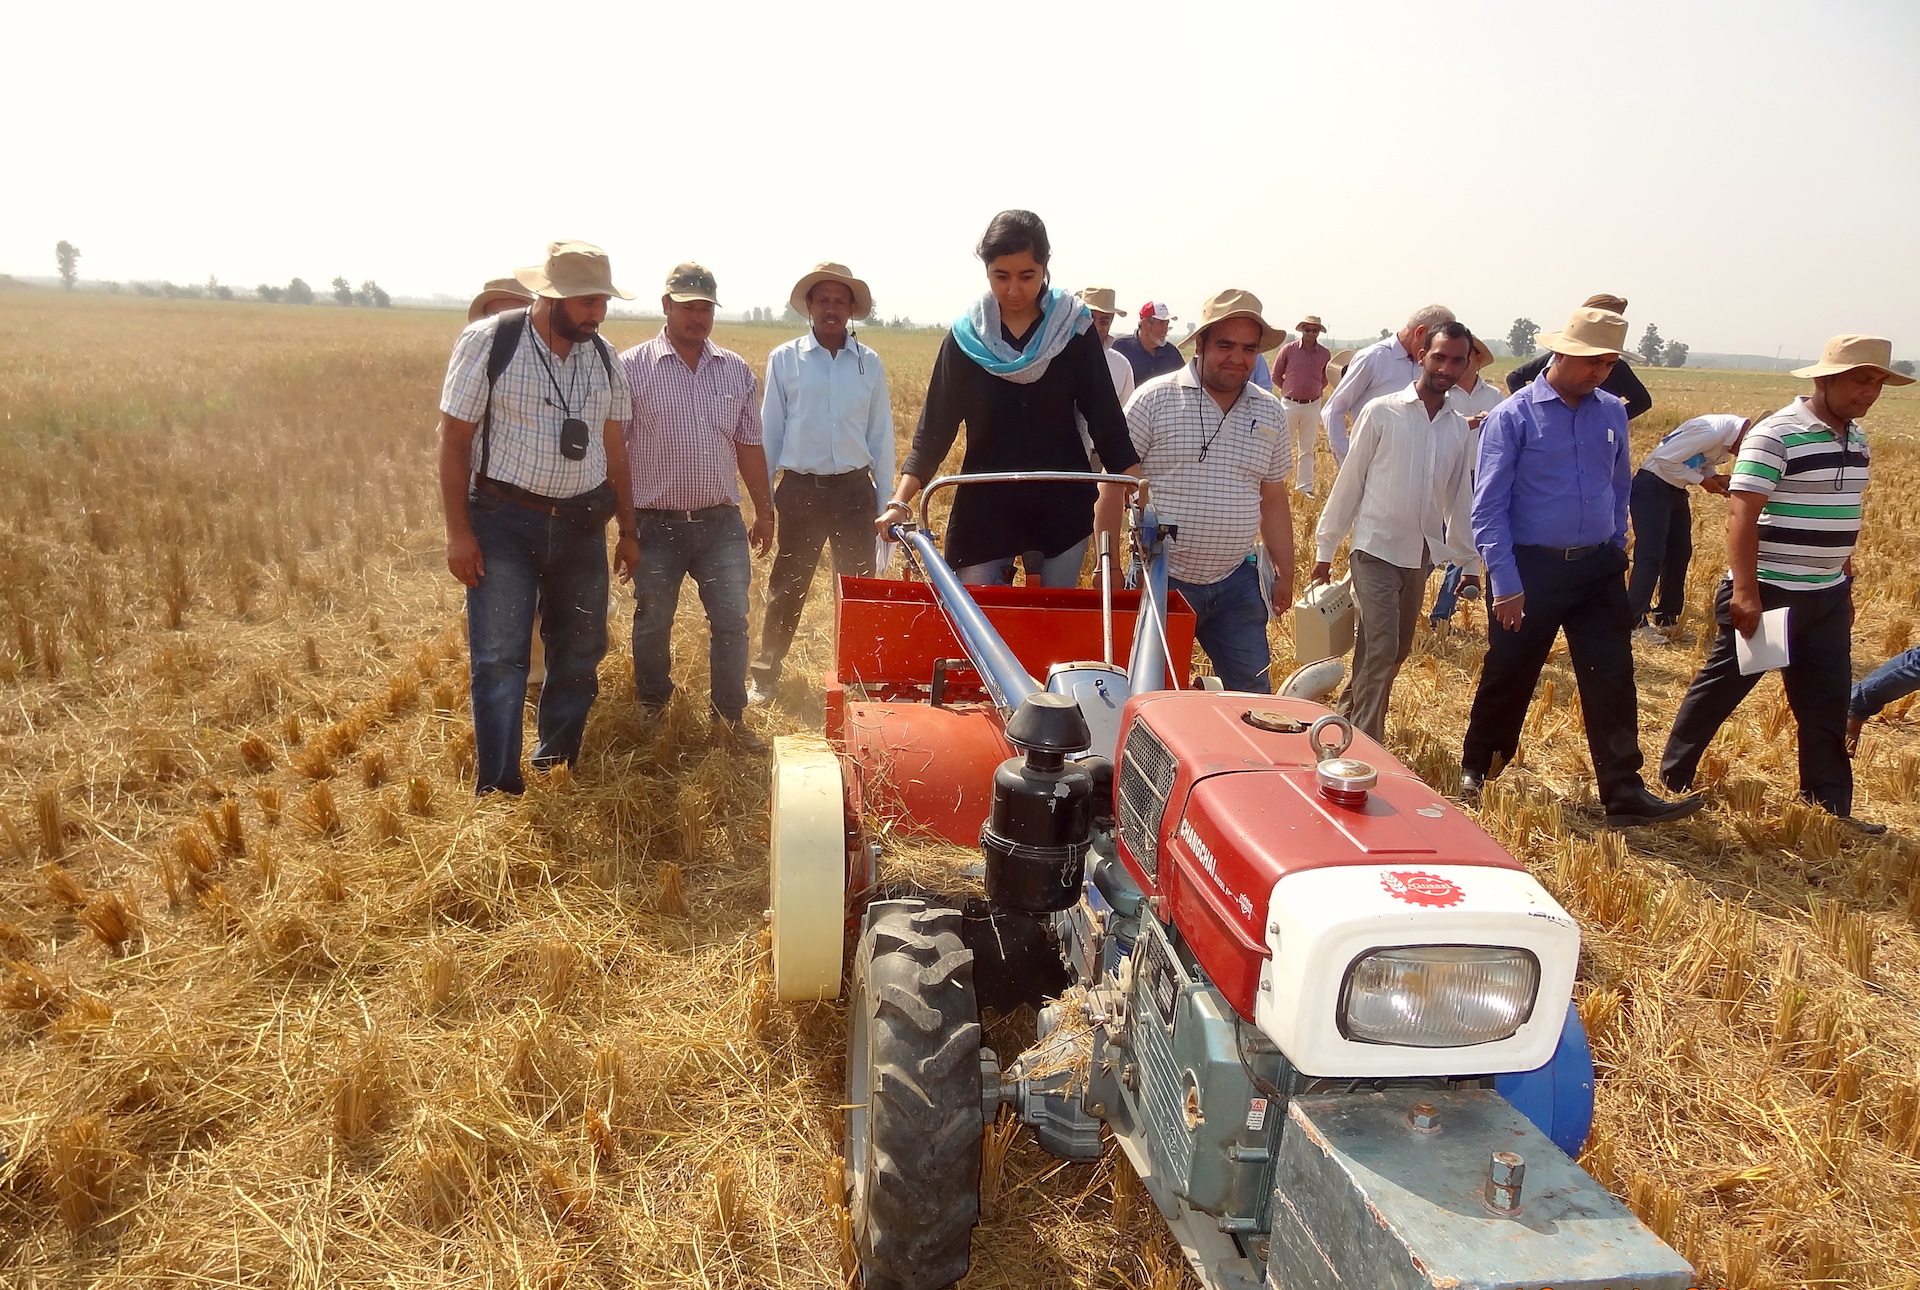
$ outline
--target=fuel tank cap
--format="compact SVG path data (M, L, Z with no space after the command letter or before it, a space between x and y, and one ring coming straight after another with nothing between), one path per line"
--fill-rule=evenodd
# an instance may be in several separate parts
M1357 759L1341 757L1321 760L1316 767L1317 783L1324 793L1335 800L1348 804L1364 801L1368 792L1378 784L1378 772L1371 764Z
M1378 771L1368 762L1343 756L1353 739L1354 731L1350 722L1338 714L1328 713L1314 722L1308 733L1308 741L1317 759L1316 780L1324 796L1342 805L1356 806L1365 802L1368 792L1378 784ZM1330 730L1332 738L1325 737Z

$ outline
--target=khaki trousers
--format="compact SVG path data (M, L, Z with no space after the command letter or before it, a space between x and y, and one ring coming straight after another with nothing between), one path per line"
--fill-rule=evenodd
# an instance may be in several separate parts
M1431 566L1426 560L1419 569L1402 568L1356 548L1350 553L1349 564L1357 621L1351 676L1336 708L1362 733L1384 744L1386 715L1393 682L1410 652Z

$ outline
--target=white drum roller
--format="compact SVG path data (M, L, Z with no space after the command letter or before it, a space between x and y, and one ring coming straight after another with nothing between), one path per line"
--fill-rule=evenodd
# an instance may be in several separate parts
M770 902L772 969L777 997L783 1001L837 998L841 985L847 863L843 779L838 757L824 740L803 736L776 737L770 808Z

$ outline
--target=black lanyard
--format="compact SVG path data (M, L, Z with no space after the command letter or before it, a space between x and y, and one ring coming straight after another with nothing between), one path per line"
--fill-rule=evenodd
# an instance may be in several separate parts
M536 354L552 385L555 394L560 400L560 407L563 413L563 418L571 419L575 416L568 394L563 394L557 381L557 375L545 352L546 347L535 329L535 348ZM574 389L577 370L570 368L568 389L569 393Z

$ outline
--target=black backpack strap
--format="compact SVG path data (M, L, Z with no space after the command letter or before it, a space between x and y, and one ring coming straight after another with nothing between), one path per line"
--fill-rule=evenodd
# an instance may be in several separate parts
M519 345L525 330L528 314L526 308L500 313L492 340L487 363L488 398L481 425L482 453L479 478L486 479L490 458L491 398L493 387L509 365Z
M612 350L606 341L596 332L592 337L595 346L600 356L608 378L610 399L609 414L613 405L612 394L615 380L625 378L616 376Z

